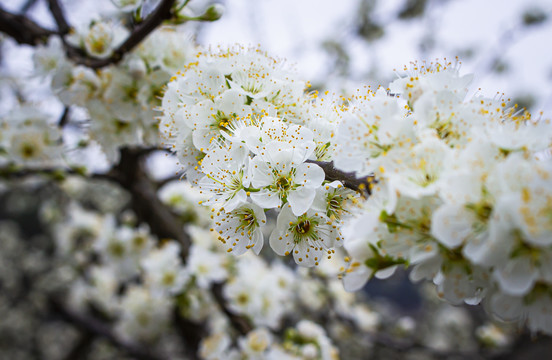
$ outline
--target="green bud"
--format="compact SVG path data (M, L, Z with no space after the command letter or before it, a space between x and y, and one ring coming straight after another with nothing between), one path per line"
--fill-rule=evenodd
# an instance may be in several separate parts
M198 17L198 20L205 21L215 21L221 18L223 14L224 10L224 7L220 4L215 4L210 6L206 9L206 10L204 14Z

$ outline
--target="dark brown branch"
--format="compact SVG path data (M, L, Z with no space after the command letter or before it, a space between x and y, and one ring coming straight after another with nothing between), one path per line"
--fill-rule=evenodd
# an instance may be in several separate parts
M366 195L370 195L370 185L376 182L374 176L368 176L357 178L354 172L344 172L335 168L332 162L326 162L310 160L307 160L307 162L315 164L319 166L324 170L325 174L325 179L329 181L335 181L337 180L342 182L344 186L352 190L360 192Z
M90 352L90 349L95 339L95 335L90 332L91 331L86 330L82 330L80 337L71 350L68 351L62 360L74 360L81 359L85 357L84 355Z
M64 35L69 33L70 27L66 19L62 8L57 0L48 0L48 3L50 11L55 20L58 27L58 31L60 35Z
M182 257L186 261L192 243L190 237L184 230L183 225L167 206L160 201L156 193L157 186L148 177L142 167L141 161L144 154L138 149L121 149L121 158L119 163L114 169L114 174L122 186L132 194L132 207L139 220L148 224L152 232L160 238L168 238L180 241ZM250 322L245 318L231 312L227 307L222 292L222 284L215 284L210 290L222 310L228 318L233 326L240 334L245 335L253 328ZM181 333L189 334L185 337L188 344L192 349L196 349L199 345L198 337L203 331L200 326L185 319L180 318L178 322Z
M66 125L69 120L70 116L70 108L67 106L66 106L58 122L58 126L61 128L62 128Z
M112 181L119 181L114 176L109 173L96 173L88 174L80 169L57 168L35 169L13 169L9 168L0 168L0 179L11 180L21 179L32 176L41 176L53 179L54 180L63 180L66 176L71 175L81 176L92 179L98 179Z
M511 360L534 359L541 359L548 358L552 352L552 337L544 335L532 335L526 331L517 337L517 338L510 346L501 351L496 352L487 358L489 359L500 360Z
M8 35L20 44L36 45L41 44L46 42L48 37L56 33L55 32L45 29L33 21L22 15L18 15L5 11L0 7L0 31Z
M101 59L92 58L84 55L82 51L69 46L67 46L67 53L70 58L78 64L86 66L90 68L97 69L104 67L111 64L115 64L122 60L125 54L129 52L142 42L148 35L161 25L163 21L170 19L172 16L171 10L175 0L162 0L154 11L142 22L136 27L125 41L113 53L109 58Z
M187 319L182 316L177 308L175 308L174 314L173 318L176 329L179 333L182 338L188 346L185 349L187 355L189 359L194 360L199 359L197 353L201 342L203 338L207 336L207 330L203 324L199 324L195 322L191 321Z
M217 303L221 309L230 321L232 325L241 335L245 335L253 329L252 325L248 319L242 316L236 314L229 310L225 301L222 290L224 285L223 283L214 283L211 288L211 292L213 295Z
M180 173L176 173L175 175L171 176L168 177L158 181L157 180L156 187L159 189L171 182L174 181L182 180L184 175Z
M162 360L162 358L152 353L147 349L135 343L126 341L117 336L112 330L110 326L92 317L90 317L72 310L67 307L61 302L55 299L50 299L50 305L55 312L59 314L62 318L80 328L85 332L89 332L97 336L105 338L115 346L133 357L137 359L150 360Z
M36 4L37 0L27 0L21 7L19 11L20 14L23 15L25 14Z
M152 32L164 22L172 17L172 7L176 0L162 0L157 7L145 20L135 27L129 36L113 53L109 58L104 59L100 59L88 56L82 49L77 48L65 43L66 55L77 64L83 65L94 69L98 69L112 64L116 64L123 59L124 55L132 50L138 45ZM44 28L28 18L22 15L15 15L0 8L0 31L5 33L21 44L35 45L45 43L48 37L52 35L63 35L68 33L70 28L62 9L57 0L48 0L51 12L58 26L59 32L55 32Z
M180 244L183 258L186 259L191 245L191 240L188 235L184 230L183 225L171 211L159 199L156 192L156 186L149 178L143 168L142 163L142 155L139 149L133 149L125 148L121 150L121 158L119 163L114 168L112 173L121 186L131 193L132 197L132 207L139 220L148 224L152 232L160 238L167 238L177 240Z

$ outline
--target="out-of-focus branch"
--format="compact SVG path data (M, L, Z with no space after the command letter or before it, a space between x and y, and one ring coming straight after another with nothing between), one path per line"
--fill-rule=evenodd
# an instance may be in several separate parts
M342 182L344 186L352 190L360 192L370 196L370 184L376 183L375 176L356 177L355 173L351 172L346 172L339 170L334 167L333 162L325 162L321 161L307 160L308 163L312 163L318 165L324 170L325 174L325 179L329 181L333 181L338 180Z
M124 351L136 359L151 360L162 360L162 358L152 353L147 349L135 343L123 340L113 332L110 326L92 317L87 316L70 309L58 300L56 299L50 299L50 304L53 310L68 322L70 322L84 331L106 339L118 348Z
M526 331L518 336L515 342L508 348L503 351L500 351L486 358L496 360L513 360L532 359L547 358L552 352L552 337L548 336L538 336L534 334L532 335Z
M145 38L165 21L172 17L172 7L176 0L162 0L157 7L145 20L135 27L129 36L118 48L114 50L112 55L105 59L100 59L88 56L82 50L65 43L66 55L77 64L83 65L93 69L97 69L120 62L125 54L129 52L142 42ZM46 29L42 27L35 22L24 16L10 13L0 8L0 31L5 33L21 44L35 45L45 43L48 37L52 35L64 35L68 33L70 28L62 9L57 0L48 0L51 13L56 21L59 31L57 32Z
M58 122L58 126L61 128L65 126L69 120L70 118L70 108L67 106L66 106Z
M152 232L160 238L170 238L179 241L181 245L181 254L186 262L192 242L189 236L184 230L183 225L167 206L160 201L156 192L157 186L151 181L142 167L142 155L139 150L127 149L121 149L121 158L119 164L115 166L112 173L119 182L132 196L132 207L139 220L148 224ZM222 284L216 284L210 289L213 296L235 329L241 334L246 335L252 328L250 322L245 318L231 312L228 308L222 293ZM177 316L177 326L191 349L197 350L199 342L205 331L202 326Z
M183 225L167 206L160 201L156 192L157 187L148 177L141 165L142 157L138 150L122 149L120 162L114 169L113 173L123 187L127 189L132 195L132 206L139 219L149 225L152 232L160 238L169 238L178 240L181 245L182 258L186 261L192 241L184 229ZM228 308L222 292L223 284L215 284L211 289L211 293L233 326L240 334L244 335L251 331L252 326L246 318L231 312ZM189 347L197 349L199 342L197 338L203 331L199 326L184 319L180 319L179 327L181 332L186 334Z
M105 59L97 59L84 55L82 51L73 47L67 46L66 49L69 57L78 64L86 66L93 69L98 69L111 64L115 64L122 60L125 54L129 52L140 43L152 32L161 25L163 21L170 19L172 16L171 10L175 0L162 0L154 11L132 31L128 38L115 50L111 56Z
M176 181L184 179L182 174L178 173L176 174L168 177L161 180L157 181L156 186L158 189L173 181Z
M191 245L191 240L176 216L159 199L156 192L156 186L149 178L143 168L142 163L142 157L139 149L135 150L127 148L121 149L121 157L119 163L113 169L111 173L120 184L124 188L132 194L132 207L140 221L147 223L150 227L151 231L160 238L167 238L179 241L183 258L186 259Z
M174 315L174 323L177 330L187 345L186 350L189 359L194 360L199 359L197 353L200 346L201 340L207 335L207 331L205 327L201 324L196 323L189 320L181 316L177 308L175 308Z
M19 10L19 13L23 15L24 14L28 11L36 4L37 0L27 0L21 7Z
M0 8L0 31L8 35L20 44L37 45L46 42L47 38L56 33L42 27L35 22L24 16L10 13Z
M73 347L72 349L67 352L63 359L64 360L72 360L84 358L86 354L90 352L90 349L95 339L95 335L88 330L83 330L80 336L80 338Z
M56 180L61 180L70 175L80 176L92 179L98 179L112 181L117 181L117 179L109 173L96 173L88 174L83 170L78 169L56 168L20 169L0 168L0 179L9 180L23 179L24 178L34 176L40 176Z
M228 309L226 301L224 298L222 290L224 283L216 283L211 286L211 291L217 303L221 309L225 314L230 321L232 325L241 335L245 335L253 329L253 328L249 320L241 316L234 313Z
M66 19L62 8L57 0L48 0L49 8L51 13L55 20L58 27L59 34L62 35L69 33L70 27Z

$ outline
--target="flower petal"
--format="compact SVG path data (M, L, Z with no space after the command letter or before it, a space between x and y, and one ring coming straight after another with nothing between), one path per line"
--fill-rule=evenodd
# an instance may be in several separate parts
M289 193L287 198L292 210L294 215L299 216L305 213L309 209L313 202L316 192L313 188L300 187L296 190L294 190Z

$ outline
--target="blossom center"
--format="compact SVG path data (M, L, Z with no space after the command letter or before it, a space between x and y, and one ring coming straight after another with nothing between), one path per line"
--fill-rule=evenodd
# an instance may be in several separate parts
M22 147L21 151L24 158L26 158L26 159L34 157L36 150L35 152L35 147L30 144L24 144Z
M292 185L291 180L290 178L286 178L284 175L283 177L281 177L276 181L276 185L278 189L279 190L285 192L290 190Z
M300 216L295 223L290 223L289 231L293 234L293 238L295 243L299 243L303 240L309 240L316 241L319 237L316 228L320 222L314 217L309 217L305 214Z
M309 220L306 220L302 221L296 225L296 231L301 234L303 234L308 233L311 227L310 221Z

